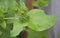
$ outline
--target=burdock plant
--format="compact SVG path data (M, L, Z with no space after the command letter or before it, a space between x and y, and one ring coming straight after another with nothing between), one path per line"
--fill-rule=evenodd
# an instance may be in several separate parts
M46 15L44 11L44 10L39 9L35 9L29 10L28 9L23 1L21 0L15 1L17 0L0 0L0 38L18 38L15 36L17 36L24 30L26 30L28 33L28 29L31 29L31 30L38 31L42 31L46 30L50 28L54 25L56 18L55 16L51 15ZM47 5L45 2L44 5L40 4L41 7ZM27 29L26 27L27 27L29 28ZM44 1L40 0L43 1L41 3Z

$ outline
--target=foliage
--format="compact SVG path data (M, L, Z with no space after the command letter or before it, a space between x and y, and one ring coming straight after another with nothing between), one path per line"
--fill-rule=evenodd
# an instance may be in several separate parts
M31 30L31 29L28 30L28 34L27 38L47 38L47 32L45 31L39 31L41 32Z
M33 6L38 7L44 7L48 6L49 0L37 0L33 2Z
M18 1L14 0L0 0L0 38L18 38L15 36L18 36L21 31L22 33L22 31L27 29L25 29L26 25L29 29L31 29L35 31L42 31L46 30L50 28L54 25L56 18L55 16L47 15L46 15L44 11L40 9L33 9L29 11L27 7L26 7L24 2L21 0Z

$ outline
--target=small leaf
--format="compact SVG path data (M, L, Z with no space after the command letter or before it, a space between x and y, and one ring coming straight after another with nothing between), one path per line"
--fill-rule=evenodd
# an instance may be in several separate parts
M45 11L40 10L39 12L39 9L35 9L31 10L30 12L28 12L29 17L30 16L29 26L28 27L36 31L42 31L46 30L50 28L54 25L56 18L55 16L47 15L43 12Z

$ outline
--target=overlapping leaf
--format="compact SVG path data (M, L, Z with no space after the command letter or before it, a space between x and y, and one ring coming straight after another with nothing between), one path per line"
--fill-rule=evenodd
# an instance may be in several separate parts
M47 15L45 14L43 10L35 9L31 10L30 12L28 12L29 17L30 16L29 26L28 27L36 31L42 31L46 30L50 28L54 25L56 17L55 16Z
M20 32L22 32L23 31L25 26L27 26L27 23L23 23L23 24L18 21L20 20L15 20L13 24L13 30L11 32L11 36L14 37L20 34Z
M14 21L13 28L13 30L11 32L11 36L13 37L19 35L19 34L23 29L23 25L18 22L20 21Z

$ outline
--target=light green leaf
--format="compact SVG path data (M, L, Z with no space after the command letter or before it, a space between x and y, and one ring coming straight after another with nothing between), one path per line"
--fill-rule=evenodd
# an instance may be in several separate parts
M50 28L54 25L56 18L55 16L47 15L44 13L44 11L38 9L34 9L32 10L29 12L28 13L29 17L30 16L29 26L28 27L36 31L42 31L46 30Z
M13 24L13 30L11 32L11 36L14 37L20 34L20 32L21 32L25 29L23 28L29 24L25 23L20 23L19 20L15 20Z
M4 1L0 1L0 17L4 17Z
M48 6L48 4L49 0L37 0L33 2L33 6L40 7L44 7Z
M20 10L24 11L28 11L28 10L24 2L20 2Z
M19 35L19 34L23 29L23 25L17 21L14 21L13 28L13 30L11 32L11 36L13 37Z
M44 16L45 14L43 10L39 9L32 9L32 10L28 12L28 15L32 16L33 13L33 17L35 15L39 15Z
M22 0L20 0L20 2L18 4L18 9L19 13L24 13L28 11L28 9L25 4Z
M16 3L17 5L16 0L8 0L8 10L7 11L9 16L11 16L9 17L14 16L15 12L17 8Z
M8 0L1 0L0 3L0 9L4 10L2 11L5 12L6 12L8 8Z
M27 38L47 38L47 32L45 31L37 32L30 29L29 28Z
M4 12L1 8L0 11L0 17L4 18L2 17L4 17Z
M8 0L8 5L9 9L15 9L16 7L16 0Z
M6 22L4 20L1 24L1 27L5 29L6 27Z

